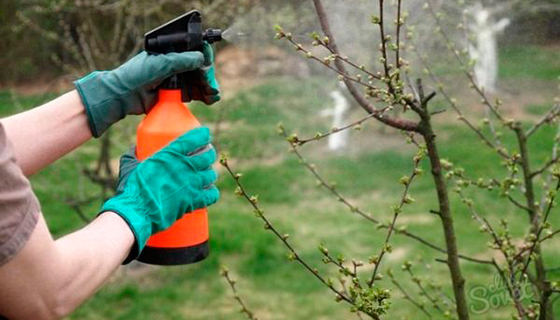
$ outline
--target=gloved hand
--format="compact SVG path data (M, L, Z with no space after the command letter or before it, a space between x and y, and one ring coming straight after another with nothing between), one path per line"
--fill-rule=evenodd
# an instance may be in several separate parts
M128 223L136 238L136 243L125 262L135 259L141 252L150 236L169 227L185 213L214 204L219 199L219 192L214 184L217 178L217 172L210 166L216 161L216 151L210 144L211 136L208 127L201 127L190 131L180 137L154 155L139 164L134 154L134 150L130 151L121 158L119 177L116 195L105 203L102 208L102 212L109 211L117 213Z
M219 100L219 87L214 74L212 47L205 42L203 53L195 51L190 52L149 55L145 52L140 53L118 68L111 71L95 71L74 83L86 109L90 128L94 137L99 137L113 124L130 114L140 114L147 113L155 104L157 97L157 87L167 78L176 73L186 73L181 76L185 85L182 89L186 101L201 100L207 104L211 104Z
M203 47L204 63L200 69L179 74L180 81L184 84L182 97L184 102L188 102L192 100L202 101L208 105L212 104L220 100L220 96L219 85L215 77L214 58L214 54L211 45L205 42Z

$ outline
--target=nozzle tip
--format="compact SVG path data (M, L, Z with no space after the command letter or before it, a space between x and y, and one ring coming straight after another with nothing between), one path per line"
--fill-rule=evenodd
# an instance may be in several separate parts
M218 29L208 29L204 32L203 37L203 39L207 41L207 42L211 44L215 42L223 40L222 39L222 30Z

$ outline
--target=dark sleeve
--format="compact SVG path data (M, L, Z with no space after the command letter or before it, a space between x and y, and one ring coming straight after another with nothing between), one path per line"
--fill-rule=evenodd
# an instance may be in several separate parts
M27 242L31 235L37 222L40 210L39 202L32 191L29 182L17 164L9 141L6 136L4 128L0 121L0 266L4 264L14 257L23 247Z

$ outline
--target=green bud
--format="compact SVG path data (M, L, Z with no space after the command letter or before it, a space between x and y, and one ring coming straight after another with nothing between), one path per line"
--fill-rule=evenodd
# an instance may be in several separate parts
M250 202L251 202L256 205L258 202L258 195L254 195L249 198Z
M404 203L409 204L414 203L415 201L415 199L411 197L411 196L407 194L404 198L403 201Z
M407 185L410 183L410 177L408 176L404 176L402 177L401 177L399 182L404 185L406 186Z
M283 135L285 133L285 129L283 123L281 122L280 121L277 125L277 132L281 135Z
M320 37L318 33L316 32L312 32L310 35L310 37L312 40L319 41L320 39Z
M441 159L440 161L441 165L445 170L449 170L452 169L453 165L453 163L446 159Z
M219 160L220 164L224 165L225 167L227 164L228 157L226 153L221 153L220 156Z
M294 133L294 134L289 135L286 139L288 142L293 143L297 143L299 140L297 134Z
M234 192L237 196L243 196L243 191L240 186L237 186Z
M223 276L227 275L229 271L230 270L226 267L228 266L222 266L220 269L220 275Z
M282 27L278 24L277 23L274 27L275 32L278 33L284 33L284 31Z

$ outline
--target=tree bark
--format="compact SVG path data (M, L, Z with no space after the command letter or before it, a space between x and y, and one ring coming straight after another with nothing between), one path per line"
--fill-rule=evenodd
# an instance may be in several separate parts
M425 113L421 115L422 119L419 125L427 147L428 156L430 160L432 176L435 184L439 205L439 214L442 224L447 250L447 263L451 276L453 290L457 308L456 310L459 320L468 320L469 316L467 302L465 292L465 281L460 268L456 237L450 208L448 191L446 182L442 172L442 168L439 154L436 143L436 136L431 125L430 116L426 109L424 108Z
M535 202L535 198L533 182L533 176L531 171L529 153L527 149L527 138L521 125L517 124L514 128L515 133L516 133L521 155L521 164L524 178L525 196L529 210L529 218L531 226L531 233L536 234L540 227L539 225L540 217L538 205ZM542 258L540 244L536 243L534 250L536 257L534 261L535 265L537 286L540 294L539 302L540 306L539 320L553 320L554 318L552 303L548 303L552 292L550 284L546 278L546 269Z

